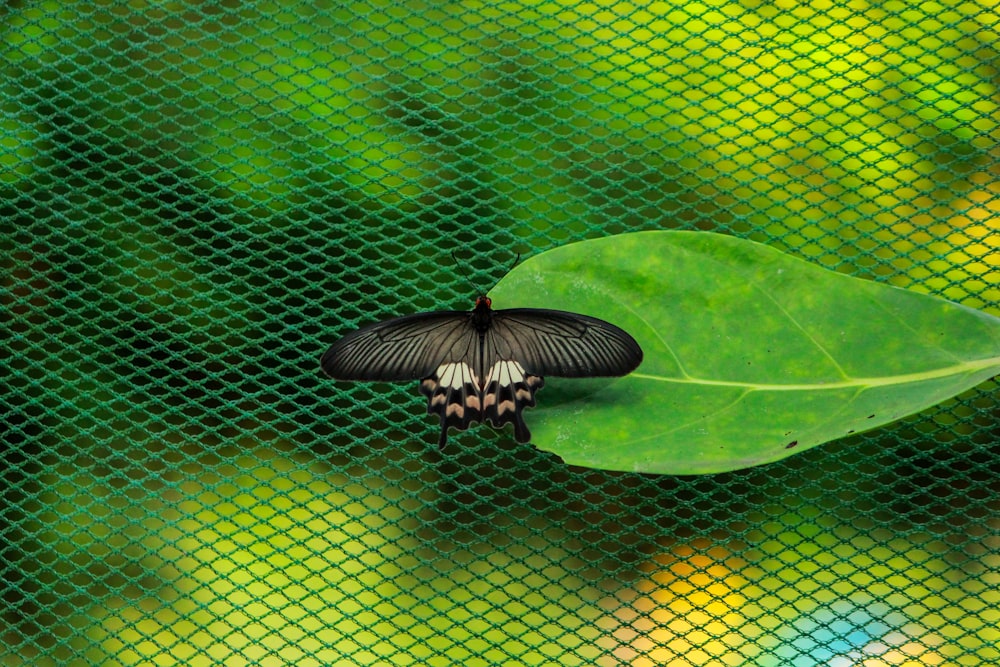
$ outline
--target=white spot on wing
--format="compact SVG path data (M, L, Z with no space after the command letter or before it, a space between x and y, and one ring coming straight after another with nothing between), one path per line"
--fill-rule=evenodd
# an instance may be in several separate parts
M496 380L500 386L509 386L516 383L524 381L525 375L526 374L522 366L515 360L500 360L491 368L487 376L485 384L488 387L491 382Z
M454 390L460 390L467 384L477 385L477 380L473 371L469 365L463 362L440 364L435 373L441 386L449 387Z

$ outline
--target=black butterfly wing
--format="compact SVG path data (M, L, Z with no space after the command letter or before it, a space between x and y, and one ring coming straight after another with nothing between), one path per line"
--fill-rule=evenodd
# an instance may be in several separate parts
M469 311L437 311L410 315L368 325L348 334L330 347L321 359L321 366L328 375L339 380L370 381L397 381L428 378L444 361L462 359L467 355L470 342L475 334Z
M427 413L439 415L441 430L439 440L439 448L443 448L446 442L449 426L460 430L465 430L475 421L483 421L483 405L480 379L470 365L464 361L454 361L440 364L430 375L421 381L420 390L428 399Z
M491 330L492 348L500 359L516 359L529 374L565 377L594 377L626 375L639 366L643 357L642 350L633 337L619 327L599 319L579 314L547 309L510 309L494 311Z
M629 373L641 363L642 351L634 339L623 330L602 320L583 315L546 309L512 309L493 312L490 326L485 335L484 369L488 367L482 397L484 418L498 428L509 422L514 425L515 438L520 442L529 442L530 434L521 411L535 405L535 392L544 385L544 375L571 377L617 376Z
M439 415L441 427L439 446L444 447L448 428L467 429L473 421L483 421L481 386L482 347L469 311L439 311L405 316L369 325L349 334L330 347L321 359L321 366L328 375L338 380L379 381L421 380L420 390L428 399L427 413Z
M519 442L525 443L530 441L530 432L523 418L523 409L535 406L535 392L545 384L541 376L529 373L524 368L516 359L499 359L494 349L490 357L495 360L491 365L484 382L481 400L483 419L488 421L496 428L501 428L508 423L513 423L515 439Z

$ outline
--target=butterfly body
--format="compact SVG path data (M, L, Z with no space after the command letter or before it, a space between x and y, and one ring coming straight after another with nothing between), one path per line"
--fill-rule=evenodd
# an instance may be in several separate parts
M511 422L516 440L527 443L531 437L521 411L535 405L535 394L544 384L543 375L570 377L613 376L628 374L641 363L642 351L631 336L612 324L583 315L547 309L513 309L493 311L489 297L480 296L473 311L440 311L410 315L372 324L350 333L328 349L320 361L324 371L334 379L364 381L420 380L420 390L428 399L428 413L438 415L442 426L438 445L444 447L449 426L463 431L474 422L489 422L498 429Z

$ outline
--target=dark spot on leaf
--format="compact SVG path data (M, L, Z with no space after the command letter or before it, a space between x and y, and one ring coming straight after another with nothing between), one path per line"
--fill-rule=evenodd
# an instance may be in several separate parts
M847 434L852 434L856 431L853 429L849 429L847 432Z
M785 446L785 449L790 449L794 447L798 444L798 440L794 440Z
M867 417L869 419L871 419L875 417L875 414L872 414Z

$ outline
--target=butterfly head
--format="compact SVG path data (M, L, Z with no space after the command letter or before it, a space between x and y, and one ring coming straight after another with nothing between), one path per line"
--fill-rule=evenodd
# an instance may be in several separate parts
M472 323L476 330L481 334L485 333L492 325L493 315L491 308L492 301L489 297L482 295L477 298L475 307L471 313Z

